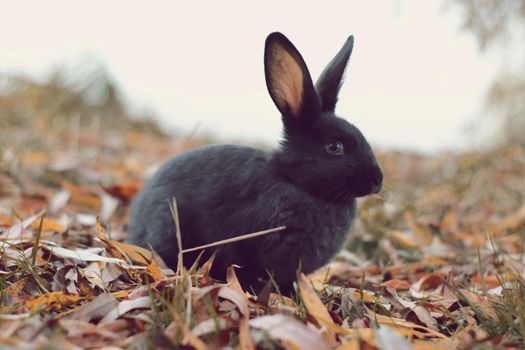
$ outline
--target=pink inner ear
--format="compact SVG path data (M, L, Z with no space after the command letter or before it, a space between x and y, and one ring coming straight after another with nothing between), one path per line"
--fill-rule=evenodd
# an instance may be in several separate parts
M273 59L272 76L274 95L279 101L276 101L281 107L288 106L289 110L292 114L293 118L299 119L301 106L303 97L303 73L301 68L294 57L280 45L276 45L273 50Z

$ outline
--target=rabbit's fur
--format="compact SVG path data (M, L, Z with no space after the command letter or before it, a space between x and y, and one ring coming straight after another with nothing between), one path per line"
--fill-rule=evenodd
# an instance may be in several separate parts
M353 36L349 38L339 52L324 70L315 87L302 57L290 41L281 33L272 33L267 37L265 49L265 74L269 93L281 113L284 126L284 136L279 148L271 153L249 147L226 145L206 146L178 155L165 163L137 196L133 203L129 228L129 242L147 247L151 245L170 267L176 268L178 250L174 224L168 203L175 197L178 207L183 248L189 248L244 234L281 226L287 227L283 231L222 246L218 249L212 272L215 277L223 278L227 267L232 264L241 265L237 275L245 288L260 288L260 280L266 280L270 272L278 284L289 287L299 267L306 274L324 265L343 247L355 214L357 197L379 192L383 176L370 146L357 128L334 114L338 94L353 45ZM183 254L185 266L193 265L198 253ZM209 249L206 253L210 255L215 250Z

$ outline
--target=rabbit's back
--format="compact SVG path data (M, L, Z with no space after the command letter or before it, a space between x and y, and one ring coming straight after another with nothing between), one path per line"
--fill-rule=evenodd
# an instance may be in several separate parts
M208 230L199 229L210 219L210 210L216 211L223 207L236 196L248 196L246 183L254 169L262 168L268 157L266 153L254 148L229 145L213 145L199 148L178 155L165 162L139 193L133 201L129 229L129 242L143 246L152 245L164 258L164 252L176 255L176 242L174 221L169 205L175 197L178 205L181 227L183 227L184 243L185 248L207 243L208 238L213 242L213 237L205 237ZM201 235L192 231L202 232Z

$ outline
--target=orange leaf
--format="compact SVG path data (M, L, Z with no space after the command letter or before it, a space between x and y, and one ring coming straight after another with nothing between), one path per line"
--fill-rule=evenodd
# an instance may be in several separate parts
M443 342L427 341L417 340L412 343L411 343L413 350L446 350L455 348L454 344L450 342Z
M369 293L365 291L364 290L364 294L361 294L361 291L357 290L356 289L353 293L356 298L367 302L374 302L375 300L375 298Z
M36 311L41 309L46 312L54 311L58 311L65 307L69 307L74 305L78 303L81 299L80 295L75 294L71 294L63 292L53 292L51 293L45 294L37 297L33 297L25 301L24 305L27 310Z
M101 223L100 222L99 218L97 216L96 224L96 228L100 238L107 241L107 236L103 227Z
M152 259L150 263L147 266L146 270L148 274L154 281L158 281L162 279L162 274L161 270L155 260L156 259Z
M66 229L63 226L56 221L51 219L45 218L44 217L42 224L42 231L49 231L62 232ZM31 226L34 229L39 229L40 225L40 220L33 222Z
M498 277L491 275L493 276L485 275L482 279L479 273L478 273L472 277L472 282L473 282L480 286L484 283L487 288L491 289L497 287L501 285L499 280Z
M0 214L0 226L2 226L6 227L11 225L12 223L12 222L11 218L1 213Z
M127 202L139 192L144 185L140 182L133 182L129 183L125 183L108 187L103 187L104 190L113 197L118 198L126 202Z
M125 299L127 298L129 294L129 290L122 290L120 291L119 291L111 293L112 296L118 299Z
M49 155L46 154L42 152L27 152L20 155L19 158L20 161L25 164L39 164L48 162L50 159Z
M382 286L389 288L392 288L396 290L407 290L409 289L411 284L408 282L404 280L396 279L392 279L381 283L381 287Z

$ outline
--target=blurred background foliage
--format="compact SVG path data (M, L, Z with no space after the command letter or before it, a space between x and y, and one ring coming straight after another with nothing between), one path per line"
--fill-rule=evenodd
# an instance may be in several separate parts
M25 76L0 76L0 130L4 131L0 137L0 148L14 136L4 132L14 127L27 127L36 132L43 132L45 128L78 128L82 130L105 132L127 129L140 129L145 132L160 135L172 134L159 124L154 111L132 112L118 85L102 64L95 62L82 62L72 69L58 69L43 80L39 81ZM502 128L494 133L506 143L510 142L525 145L525 0L445 0L446 8L450 11L461 11L463 22L463 30L476 36L481 52L499 52L503 62L500 75L494 80L487 93L485 107L489 113L500 118ZM519 64L504 64L508 60L516 60Z
M460 7L464 19L463 28L474 35L477 39L481 50L486 51L493 49L499 50L503 58L504 66L500 75L492 84L489 90L486 103L488 108L496 115L504 119L502 136L509 142L516 142L525 146L525 0L451 0L452 7ZM513 69L508 68L515 65L504 65L508 59L515 59L519 64Z
M2 88L0 92L0 128L5 129L12 127L31 127L36 121L47 124L51 127L65 126L73 120L79 123L79 127L94 127L103 130L112 130L128 128L144 129L153 133L164 134L155 121L154 113L146 113L138 114L130 112L116 83L109 75L104 67L99 65L95 65L79 74L65 70L56 70L48 78L41 82L22 76L10 76L0 78Z

